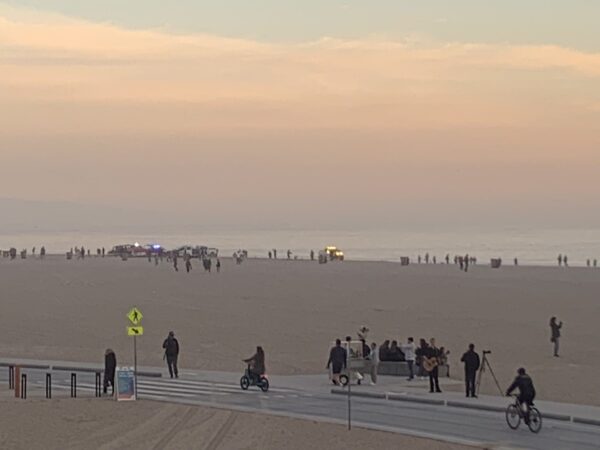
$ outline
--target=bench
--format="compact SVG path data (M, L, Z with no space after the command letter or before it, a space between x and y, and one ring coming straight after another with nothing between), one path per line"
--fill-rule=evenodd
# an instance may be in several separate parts
M408 364L404 361L380 361L378 369L378 375L382 375L399 376L405 377L409 376ZM439 377L448 377L449 369L448 365L440 365L438 371L439 369ZM416 376L418 367L414 364L414 370Z

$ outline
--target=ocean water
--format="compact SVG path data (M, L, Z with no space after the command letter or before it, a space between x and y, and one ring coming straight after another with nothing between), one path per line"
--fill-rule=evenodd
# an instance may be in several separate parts
M13 246L19 249L45 246L49 253L63 253L75 246L85 246L94 252L96 248L105 247L107 251L114 245L137 242L141 244L158 243L170 249L184 244L203 245L220 248L220 255L228 256L238 249L246 249L251 257L265 257L270 249L277 248L279 258L284 258L288 248L299 258L308 258L311 249L318 250L328 245L335 245L342 249L349 260L398 261L401 256L408 256L415 261L418 255L428 253L441 263L446 254L467 254L476 256L480 262L489 262L490 258L498 257L511 264L514 257L518 258L521 265L556 265L558 254L568 254L570 265L585 266L587 259L600 259L600 229L572 229L534 230L507 229L494 231L482 230L430 231L376 230L344 231L286 230L218 230L196 231L182 230L136 233L131 231L97 232L74 231L70 232L32 232L20 234L0 234L0 250Z

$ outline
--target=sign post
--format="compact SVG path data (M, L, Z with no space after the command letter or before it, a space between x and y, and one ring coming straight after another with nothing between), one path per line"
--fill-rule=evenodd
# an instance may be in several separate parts
M127 315L127 317L133 326L128 326L127 329L128 336L133 336L133 345L134 367L133 375L134 379L134 394L137 399L137 337L143 335L144 331L143 327L140 325L143 315L137 307L133 307Z

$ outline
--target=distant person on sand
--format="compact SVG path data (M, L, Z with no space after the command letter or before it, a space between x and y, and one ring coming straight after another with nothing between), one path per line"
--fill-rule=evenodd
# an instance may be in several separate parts
M277 250L275 249L273 249L273 255L274 259L277 259Z
M561 330L563 324L562 321L557 324L557 317L553 317L550 319L551 337L551 341L554 345L554 357L559 357L558 350L559 352L559 342L561 334L560 330Z
M340 385L340 375L343 369L347 368L347 353L345 349L341 346L341 340L336 338L335 346L330 349L330 353L326 368L329 369L331 368L332 374L331 378L333 383L336 385Z
M429 253L426 253L425 256L425 264L429 264Z
M557 259L558 261L558 265L561 266L562 266L562 256L563 255L559 254Z
M437 260L436 256L433 256L433 263L434 265L437 264Z
M164 359L166 359L170 376L172 378L178 378L178 364L179 347L178 340L176 339L173 331L170 331L167 337L163 343L163 349L165 349Z
M35 256L36 249L35 245L32 249L32 256Z
M45 246L42 246L40 250L40 258L43 259L45 258L46 252Z
M218 258L217 257L216 266L217 273L220 273L221 265L220 259Z
M422 259L421 255L418 255L418 264L421 264L422 260Z
M514 265L517 266L518 266L518 258L515 257L514 260Z
M102 247L102 257L106 256L105 255L105 249L106 248Z
M597 267L597 259L594 259L593 262L593 267Z
M176 253L174 253L173 256L173 266L175 271L177 272L178 270L178 258Z
M272 259L272 253L270 250L268 253L268 258L271 259Z
M563 258L563 265L566 267L568 267L568 259L567 255L564 255Z
M312 251L311 249L310 253L310 257L311 261L314 261L315 254L313 249Z
M287 252L287 258L288 260L291 259L292 252L290 252L292 251L288 249Z
M185 258L185 262L186 272L188 273L191 271L192 267L191 260L191 256L188 254L186 254Z
M471 397L476 398L475 387L476 374L480 367L480 359L479 355L475 352L475 348L474 344L469 344L469 350L461 356L461 360L464 364L465 376L466 393L466 397Z
M105 353L105 361L104 374L103 391L105 395L108 390L108 386L110 385L112 389L112 393L114 396L114 388L115 384L114 382L115 376L115 372L117 365L116 355L113 350L107 349Z
M415 354L415 346L413 337L409 337L407 343L401 346L402 351L405 355L405 359L407 363L409 371L409 376L408 380L411 381L414 379L414 364L416 355Z
M446 264L449 265L450 263L450 255L448 254L446 254L445 259Z
M464 258L464 271L467 272L468 272L469 263L470 261L468 253Z

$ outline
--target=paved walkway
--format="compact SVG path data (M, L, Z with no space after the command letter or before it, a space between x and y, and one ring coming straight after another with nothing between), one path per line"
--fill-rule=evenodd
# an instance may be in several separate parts
M441 394L429 394L426 382L420 380L410 384L392 377L382 377L378 386L352 386L353 397L351 402L353 425L487 448L527 448L543 450L565 449L574 450L598 449L600 440L600 408L540 401L536 403L544 416L544 425L540 434L536 435L523 428L513 431L506 426L503 411L510 399L499 397L485 396L478 399L466 399L458 392L445 392ZM265 394L255 387L243 392L238 386L241 373L181 370L179 379L169 379L165 369L158 367L145 367L140 371L148 376L139 377L138 391L141 398L160 401L199 405L338 423L347 423L347 393L336 388L337 395L332 393L332 386L325 376L269 376L272 388ZM94 396L94 371L99 365L46 361L21 361L26 365L34 365L38 368L23 369L28 375L30 392L44 390L45 372L52 371L54 397L69 397L71 370L84 369L78 375L79 397ZM8 369L0 367L0 390L7 389ZM590 424L573 422L575 417L588 420ZM0 358L0 366L13 361Z

